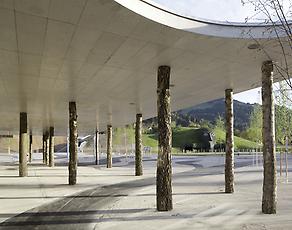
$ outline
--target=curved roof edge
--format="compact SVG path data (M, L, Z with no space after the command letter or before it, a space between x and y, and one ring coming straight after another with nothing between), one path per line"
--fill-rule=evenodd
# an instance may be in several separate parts
M227 23L216 21L204 20L200 20L183 16L161 8L144 0L134 0L130 1L126 0L115 0L116 2L134 12L149 19L167 26L178 29L194 33L212 36L231 38L253 39L266 38L273 38L277 37L276 30L277 30L279 36L287 36L279 26L274 26L270 24L244 23Z

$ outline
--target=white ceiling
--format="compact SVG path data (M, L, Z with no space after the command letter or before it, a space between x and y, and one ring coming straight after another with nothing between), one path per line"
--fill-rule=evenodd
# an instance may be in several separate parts
M66 134L68 127L68 101L76 101L80 133L89 133L94 131L97 124L103 130L108 123L118 126L134 122L136 112L142 112L144 119L156 116L156 73L158 65L171 65L171 83L175 85L171 90L173 111L213 99L223 97L225 88L234 88L235 93L246 90L260 85L261 71L261 62L267 58L262 52L247 49L247 45L253 42L245 39L223 38L196 34L168 27L145 18L129 10L112 0L0 0L0 131L17 133L19 128L19 112L28 112L29 126L34 133L42 133L42 129L54 124L57 134Z

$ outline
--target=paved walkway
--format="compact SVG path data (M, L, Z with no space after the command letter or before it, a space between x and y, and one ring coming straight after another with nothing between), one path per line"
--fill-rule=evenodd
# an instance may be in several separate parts
M29 168L29 178L19 178L17 165L15 165L15 157L2 154L0 158L1 162L0 171L0 222L0 229L136 229L259 229L292 229L292 183L279 178L278 195L278 213L274 215L261 215L261 202L262 172L260 167L252 166L253 161L251 156L242 156L236 158L236 192L232 194L223 194L224 184L224 158L219 156L197 157L173 157L173 188L174 210L170 212L156 212L155 207L155 159L151 157L144 158L144 177L133 177L134 171L133 158L116 157L113 169L107 169L103 166L88 165L93 159L83 156L81 160L85 166L80 166L78 170L78 184L74 186L67 185L68 175L67 168L64 164L65 155L57 154L57 167L49 168L38 163L38 158Z

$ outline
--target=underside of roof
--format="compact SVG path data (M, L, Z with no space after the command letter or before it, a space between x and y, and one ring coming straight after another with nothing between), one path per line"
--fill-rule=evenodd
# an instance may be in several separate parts
M280 61L280 55L270 38L265 38L261 40L267 49L275 49L272 57L267 57L264 51L247 49L253 41L247 31L239 26L223 26L188 20L153 7L140 0L125 1L121 0L44 0L10 1L0 1L0 133L19 133L19 112L28 112L29 126L33 133L42 134L43 130L54 125L56 134L63 135L68 132L68 101L76 101L78 114L78 129L81 134L92 133L96 128L103 130L108 123L118 127L135 121L135 113L142 113L144 119L156 116L156 82L158 65L169 65L171 69L171 105L173 111L214 99L223 97L225 88L233 88L235 93L260 86L262 62L269 58ZM256 27L253 35L258 37L263 27Z

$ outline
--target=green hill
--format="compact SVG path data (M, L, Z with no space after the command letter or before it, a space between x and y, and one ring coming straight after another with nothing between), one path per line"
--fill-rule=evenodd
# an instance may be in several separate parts
M189 119L192 119L196 121L205 120L211 122L213 125L218 116L225 117L225 104L224 99L218 99L194 106L190 108L184 109L176 112L178 119L182 119L186 117ZM240 131L245 130L248 126L251 114L254 108L255 104L244 103L234 100L234 128Z
M234 138L234 142L235 146L234 145L235 150L240 149L245 149L256 148L260 147L257 143L250 141L240 137L235 136ZM219 143L224 143L225 141L225 132L221 130L217 129L215 129L214 132L216 137L216 141Z
M181 151L181 149L185 144L198 142L199 136L199 129L190 127L176 127L174 128L173 129L173 147L175 151ZM235 136L235 149L245 149L254 148L258 147L257 143ZM149 146L155 149L157 148L157 134L143 134L143 145L145 146ZM216 143L224 143L225 141L225 132L221 130L217 129L214 130L216 141Z

